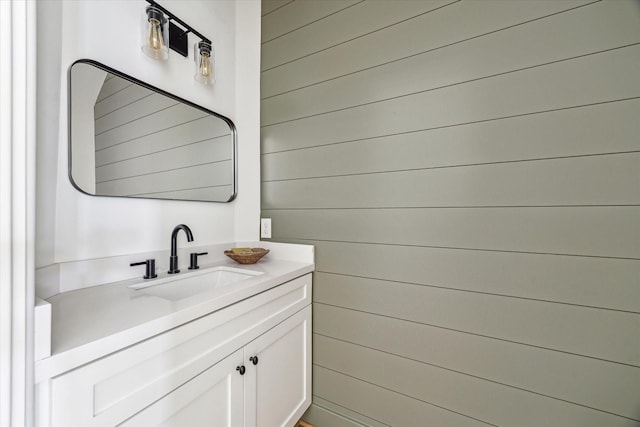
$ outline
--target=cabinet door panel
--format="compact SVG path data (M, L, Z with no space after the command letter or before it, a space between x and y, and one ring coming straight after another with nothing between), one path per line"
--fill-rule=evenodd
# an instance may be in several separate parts
M245 347L245 363L249 369L245 384L245 400L247 426L266 427L277 427L293 426L307 408L311 401L311 307L310 305L252 342ZM248 358L258 356L258 364L254 365Z
M186 383L126 421L122 426L130 427L134 426L191 427L243 427L243 378L236 370L236 366L242 363L243 351L239 350Z

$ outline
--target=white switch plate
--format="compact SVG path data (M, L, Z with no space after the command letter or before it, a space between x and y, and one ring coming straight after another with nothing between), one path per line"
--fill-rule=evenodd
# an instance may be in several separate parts
M271 238L271 218L262 218L261 221L261 238Z

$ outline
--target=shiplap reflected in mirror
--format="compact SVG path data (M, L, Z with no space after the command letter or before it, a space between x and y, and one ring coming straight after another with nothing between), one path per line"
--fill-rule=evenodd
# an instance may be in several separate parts
M72 183L79 190L90 195L222 202L234 200L236 193L236 134L233 122L225 117L158 89L94 61L82 60L74 63L70 70L69 119L70 123L69 174Z

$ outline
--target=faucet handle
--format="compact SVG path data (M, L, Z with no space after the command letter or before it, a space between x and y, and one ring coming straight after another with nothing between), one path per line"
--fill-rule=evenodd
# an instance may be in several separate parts
M192 270L199 269L198 262L197 260L199 255L206 255L209 253L207 252L203 252L201 253L191 253L190 256L190 263L189 270Z
M145 279L157 278L157 275L155 272L155 259L147 259L146 261L131 263L130 266L146 265L145 276L142 277Z

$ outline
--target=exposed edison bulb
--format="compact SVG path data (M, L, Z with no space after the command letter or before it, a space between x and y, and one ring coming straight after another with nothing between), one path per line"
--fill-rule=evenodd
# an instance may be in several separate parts
M194 57L196 62L196 70L194 75L194 79L205 85L212 84L214 81L214 72L212 52L212 48L210 43L202 41L195 45Z
M202 77L207 78L208 78L212 75L212 71L211 60L210 55L207 53L202 53L200 57L199 69L199 73Z
M147 40L148 47L154 50L158 50L162 49L164 45L163 40L162 34L162 30L160 26L160 22L156 19L152 18L149 21L149 28Z
M142 46L142 51L148 56L154 59L164 60L168 59L168 41L167 20L162 11L152 6L148 6L145 10L146 33L145 33Z

